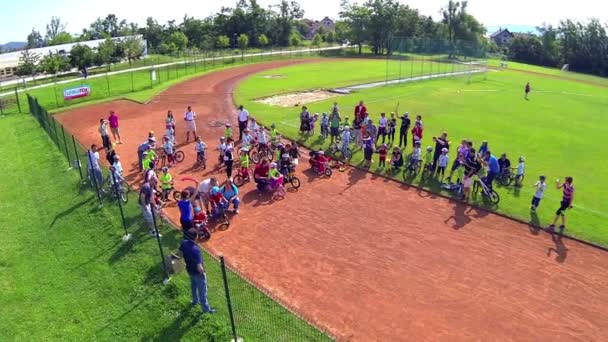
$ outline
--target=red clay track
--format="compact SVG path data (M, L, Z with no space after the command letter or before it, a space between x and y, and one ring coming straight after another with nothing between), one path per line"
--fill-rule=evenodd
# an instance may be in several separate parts
M554 340L604 341L608 334L608 255L601 251L569 240L555 241L546 233L533 231L528 226L360 171L350 169L343 173L335 172L331 179L311 179L306 171L300 174L303 184L298 193L289 193L284 200L274 202L257 195L251 183L242 189L243 209L228 231L215 234L207 246L213 253L224 253L238 270L317 325L329 331L339 339L356 341L485 340L541 341ZM119 112L125 144L118 147L124 165L131 165L136 159L136 148L150 128L163 133L163 117L170 107L179 117L188 104L199 113L198 126L207 142L214 147L222 129L209 126L213 120L235 120L231 93L238 82L253 73L303 61L282 61L235 68L210 74L173 87L147 105L118 101L75 110L57 116L83 144L98 143L97 123L111 108ZM183 147L187 159L173 171L174 176L188 174L194 153L192 143ZM183 125L180 121L177 132L182 141ZM200 179L210 172L194 174ZM169 215L177 216L174 207ZM544 203L549 207L558 203Z

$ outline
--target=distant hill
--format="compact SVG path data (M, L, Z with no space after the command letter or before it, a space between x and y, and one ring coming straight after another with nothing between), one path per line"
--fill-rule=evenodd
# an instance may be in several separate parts
M27 44L27 42L8 42L8 43L0 45L1 50L5 52L10 51L23 49Z

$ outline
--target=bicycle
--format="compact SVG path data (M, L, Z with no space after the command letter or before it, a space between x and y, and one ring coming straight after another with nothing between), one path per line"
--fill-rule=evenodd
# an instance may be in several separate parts
M475 178L473 188L473 193L478 194L480 187L482 191L482 195L489 199L493 204L498 204L500 200L500 198L497 192L486 185L485 181L481 179L478 175L475 175Z
M243 169L240 167L238 167L238 170L236 175L234 176L233 181L234 185L238 187L240 187L247 183L247 182L251 181L251 173L249 169L247 169L247 174L243 173Z
M422 163L420 160L414 159L410 156L408 163L408 164L404 169L403 174L403 178L406 179L410 178L414 178L419 174L422 169Z
M113 181L112 175L111 174L106 177L104 184L102 189L104 193L109 195L115 199L120 199L124 204L128 203L128 193L131 192L127 182L123 180L118 181L116 188Z
M260 163L262 159L266 158L270 161L272 161L274 157L274 153L269 145L270 144L259 144L258 147L248 152L251 160L252 161L256 164Z
M520 186L522 183L524 178L524 174L523 174L519 176L514 172L512 172L517 170L517 168L510 168L512 169L507 169L497 176L496 179L498 183L504 186L508 186L512 183L515 182L514 186Z
M173 155L173 159L176 164L183 162L185 158L185 156L184 152L180 150L176 150ZM167 154L163 150L160 154L159 157L160 161L160 165L161 167L166 165L168 160Z
M310 158L309 161L309 165L310 165L313 172L318 175L321 175L319 168L317 164L318 162L313 159L318 151L317 151L312 150L309 154ZM330 159L330 160L324 163L323 162L324 170L323 175L328 176L326 177L331 177L331 176L333 172L331 169L330 165L334 159Z
M331 156L337 160L347 161L351 159L352 157L352 151L349 146L344 146L344 144L336 142L332 142L327 150L327 154Z
M288 181L293 189L295 189L299 188L301 184L299 179L295 174L295 167L291 166L288 170L285 170L288 172L283 173L284 177L284 183L285 185Z

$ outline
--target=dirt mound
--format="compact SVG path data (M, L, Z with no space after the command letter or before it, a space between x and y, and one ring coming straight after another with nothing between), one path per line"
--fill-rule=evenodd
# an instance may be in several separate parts
M339 93L331 92L326 90L319 89L310 91L290 93L286 94L277 95L256 100L257 102L269 105L279 106L284 107L290 107L302 105L335 97L340 95Z

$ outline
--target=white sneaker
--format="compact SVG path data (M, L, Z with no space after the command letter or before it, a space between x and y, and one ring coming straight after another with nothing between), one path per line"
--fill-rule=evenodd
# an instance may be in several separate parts
M237 209L233 211L236 213L234 214L239 214L240 211Z

